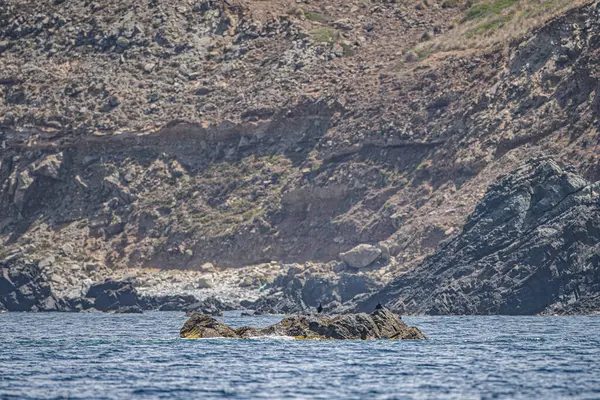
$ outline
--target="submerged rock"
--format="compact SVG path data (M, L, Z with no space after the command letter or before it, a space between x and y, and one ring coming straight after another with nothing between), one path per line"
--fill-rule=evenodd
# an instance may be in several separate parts
M400 318L388 309L383 308L376 310L372 313L345 314L334 317L329 317L321 315L304 315L285 318L279 323L262 328L244 327L234 329L219 321L207 315L194 314L184 325L180 332L181 338L213 338L217 337L234 338L244 338L266 336L288 336L303 339L331 339L350 340L383 339L403 340L408 339L426 339L425 335L417 328L406 325Z

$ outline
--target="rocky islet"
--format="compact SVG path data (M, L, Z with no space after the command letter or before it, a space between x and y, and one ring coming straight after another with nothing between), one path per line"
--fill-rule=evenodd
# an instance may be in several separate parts
M315 340L320 339L355 340L383 339L400 340L419 340L426 339L425 335L417 328L406 325L401 318L385 308L380 308L369 314L364 313L354 314L346 314L330 317L323 315L302 315L285 318L279 323L262 328L257 328L246 326L235 329L207 315L195 314L185 323L180 332L181 338L244 338L274 336L286 336L301 339Z

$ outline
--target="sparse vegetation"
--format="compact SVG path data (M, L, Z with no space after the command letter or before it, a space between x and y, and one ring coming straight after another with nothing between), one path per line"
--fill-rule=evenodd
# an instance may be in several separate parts
M310 21L317 22L323 22L325 19L323 15L317 12L313 11L309 11L304 13L305 18Z
M496 0L489 3L481 3L473 5L466 13L464 19L469 20L479 19L500 14L504 10L513 6L519 2L519 0Z
M481 24L470 30L465 34L469 38L479 35L489 35L503 26L514 17L514 12L509 14L486 22Z
M313 38L316 42L325 43L334 43L335 39L335 30L331 28L327 28L323 27L325 28L320 28L314 29L311 33Z
M583 5L587 2L583 0L568 1L564 0L481 0L473 3L458 19L453 30L419 46L413 50L421 59L427 58L431 53L457 50L478 49L488 48L502 43L506 43L512 39L524 35L527 31L543 24L554 17L572 8ZM447 6L455 6L456 2ZM423 52L423 48L429 50Z

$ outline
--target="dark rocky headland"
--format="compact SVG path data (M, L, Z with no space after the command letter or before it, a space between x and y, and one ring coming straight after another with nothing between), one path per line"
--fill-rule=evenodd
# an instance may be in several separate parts
M322 339L355 340L385 339L398 340L419 340L426 339L425 335L417 328L408 326L396 315L386 308L376 309L373 313L345 314L334 317L330 317L319 315L303 315L285 318L279 323L262 328L256 328L247 326L234 329L208 315L195 314L185 323L180 332L181 338L243 338L273 336L287 336L299 339Z
M278 0L68 1L0 0L0 311L70 311L139 312L145 310L176 310L217 315L224 310L246 308L250 314L306 314L321 304L327 313L371 311L378 302L401 314L572 314L600 312L599 109L600 14L595 4L583 1L418 0L412 3L378 0Z
M427 258L422 264L396 279L379 292L361 304L359 308L366 309L380 302L387 303L394 309L405 314L515 314L528 315L542 313L560 314L597 312L600 307L600 182L591 184L569 169L563 168L549 158L540 158L529 161L490 187L458 236L441 244L433 255Z

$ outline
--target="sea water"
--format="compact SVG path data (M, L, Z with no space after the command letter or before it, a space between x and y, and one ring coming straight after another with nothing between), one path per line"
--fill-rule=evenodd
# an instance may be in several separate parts
M0 314L0 399L44 399L48 398L125 399L135 398L194 399L406 399L559 398L600 398L600 316L572 317L404 317L405 321L420 328L429 337L428 341L305 341L281 338L235 339L179 339L179 330L187 318L182 313L158 312L132 315L102 314L40 314L8 313ZM228 315L222 319L232 326L252 325L261 326L278 322L282 317L247 317Z

